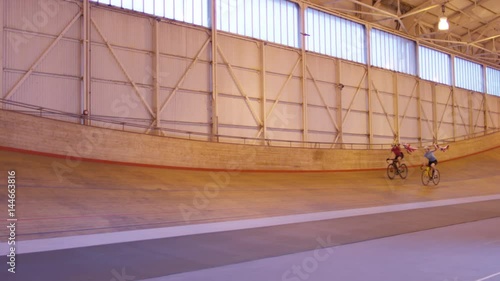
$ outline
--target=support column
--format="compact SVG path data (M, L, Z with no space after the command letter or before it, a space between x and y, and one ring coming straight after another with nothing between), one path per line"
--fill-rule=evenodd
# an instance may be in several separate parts
M155 121L154 119L155 124L154 129L155 134L161 134L159 130L161 126L161 111L160 88L160 55L159 36L159 32L160 24L158 20L154 20L153 35L153 47L154 51L153 62L153 84L154 94L153 92L154 100L154 109L155 117L154 115Z
M261 78L262 84L261 82L262 89L261 87L262 95L262 124L263 136L264 142L267 138L267 121L266 100L266 48L266 44L265 42L261 42L260 47L261 45Z
M91 19L90 9L90 5L89 0L83 0L83 84L82 107L82 113L88 118L91 114L91 87L90 64L91 60L90 47L90 30L91 24L90 17ZM85 118L84 123L86 125L91 125L90 123L91 121Z
M211 49L212 61L212 102L212 120L211 137L212 141L218 142L218 111L217 100L218 95L217 84L217 66L218 62L217 57L217 45L218 47L217 38L217 28L216 24L217 20L216 5L216 0L211 0L211 20L212 18L211 27L211 45L212 51Z
M454 141L457 135L456 134L456 107L455 109L456 101L455 92L455 88L453 85L451 88L452 93L451 91L452 98L451 96L452 108L451 106L452 114L452 129L453 139Z
M3 97L5 93L4 88L4 13L6 6L5 4L5 0L0 0L0 52L0 97ZM4 104L3 103L0 108L4 108Z
M438 126L437 107L436 88L436 84L433 83L431 87L432 95L432 112L433 136L433 142L436 143L437 143L438 137Z
M423 137L422 132L422 109L421 96L421 92L420 81L418 81L417 87L416 92L417 90L417 117L418 125L417 123L418 136L418 140L419 146L422 146L422 141Z
M488 90L486 80L486 66L482 64L483 89L483 94L484 96L483 100L484 126L484 134L487 134L488 132L488 115L490 114L489 110L488 101L487 103L488 93L487 95Z
M473 136L474 132L475 132L474 123L473 105L473 101L472 98L473 92L471 91L469 92L468 93L468 105L469 127L469 136Z
M365 31L366 29L366 34L367 42L366 40L367 48L367 78L368 88L367 86L368 91L367 95L368 103L368 135L370 147L371 149L371 144L373 144L373 128L372 121L373 115L372 104L372 100L371 96L372 94L371 63L371 35L370 37L371 31L371 26L367 25Z
M307 71L306 66L306 55L305 46L306 42L305 38L306 34L305 25L305 12L306 8L305 4L301 2L300 5L300 20L301 42L301 47L302 69L302 107L303 116L302 120L303 134L303 141L306 142L308 141L308 128L307 121L308 123L307 114L307 89L306 85L307 81L306 75Z
M399 100L398 81L398 77L397 73L393 73L394 78L393 79L393 88L394 96L393 103L394 125L394 129L396 136L397 142L400 142L400 137L401 137L399 125Z
M455 62L455 58L453 55L451 58L451 72L452 100L452 108L453 128L453 138L454 142L457 136L456 129L456 115L457 113L456 106L458 106L456 102L456 98L455 75L454 77L455 69L455 65L454 60Z
M300 34L303 36L300 36L300 43L302 63L302 130L303 128L302 135L302 139L305 143L308 140L307 135L307 80L306 76L307 72L306 57L306 27L305 23L306 7L304 3L300 2Z
M341 143L341 145L344 141L343 140L343 125L342 98L342 93L343 85L341 82L341 60L337 58L336 62L337 66L336 73L336 82L338 86L336 88L336 93L337 111L338 129L337 136L337 141Z

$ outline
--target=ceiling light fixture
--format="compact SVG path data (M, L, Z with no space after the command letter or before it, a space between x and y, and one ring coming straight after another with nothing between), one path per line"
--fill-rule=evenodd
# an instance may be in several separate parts
M438 29L441 30L448 30L449 28L449 24L445 15L445 5L442 5L442 16L440 18L438 25Z

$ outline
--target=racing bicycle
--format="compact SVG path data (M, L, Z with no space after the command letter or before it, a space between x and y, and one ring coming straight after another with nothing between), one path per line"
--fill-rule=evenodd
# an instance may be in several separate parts
M403 179L405 179L406 178L408 174L408 170L407 166L403 163L399 165L399 168L395 159L387 158L386 160L389 164L387 167L387 174L389 178L390 179L394 179L396 175L398 175Z
M434 168L434 174L432 174L432 170L430 166L426 165L428 166L423 166L421 167L422 173L421 178L423 185L427 185L426 186L432 181L436 186L440 181L440 174L439 170L435 167Z

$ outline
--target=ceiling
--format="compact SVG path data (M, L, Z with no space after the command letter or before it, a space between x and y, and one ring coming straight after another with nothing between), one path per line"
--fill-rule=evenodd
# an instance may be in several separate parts
M307 0L303 2L311 3L328 10L358 18L358 19L401 32L412 37L424 44L432 44L459 54L495 67L500 68L500 0ZM442 8L444 4L444 14L448 19L450 27L446 32L438 30L439 18L443 16Z

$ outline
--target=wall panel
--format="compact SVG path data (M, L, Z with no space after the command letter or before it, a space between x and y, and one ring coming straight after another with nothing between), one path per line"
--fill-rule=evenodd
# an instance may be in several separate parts
M210 36L207 31L201 28L188 27L162 22L159 25L159 47L160 53L180 57L194 58L198 54L205 43ZM210 44L209 43L200 54L200 60L209 61L211 56Z
M125 47L131 49L147 51L152 50L153 38L153 28L152 19L145 16L140 16L136 14L113 12L107 9L97 7L92 9L92 18L109 43L113 45ZM96 29L94 25L92 27L92 41L102 42L103 39Z
M266 71L288 75L293 69L300 57L300 52L282 48L271 45L265 45L265 53ZM293 73L295 76L299 76L301 72L301 66L300 61Z
M302 82L301 78L297 77L292 77L287 83L284 87L279 98L280 101L292 102L297 103L301 103L302 99ZM266 80L266 91L265 95L267 100L271 100L273 101L277 99L281 89L286 82L288 77L272 73L267 73L265 78Z
M257 126L258 124L253 116L250 108L243 97L223 95L221 93L218 98L219 100L218 106L219 112L219 122L222 126L222 124L235 126ZM260 108L257 103L252 103L254 109L259 118L262 116Z
M349 87L345 87L342 91L342 107L345 111L349 110L349 106L351 105L351 110L364 111L368 111L368 95L367 90L363 89L358 90L354 88Z
M323 56L309 54L306 59L308 68L310 72L307 73L306 77L311 78L311 74L314 79L319 81L335 83L336 82L336 68L337 60Z
M371 75L372 82L370 82L372 86L375 85L373 89L374 91L375 89L381 92L386 92L391 93L394 91L393 86L393 81L394 77L392 72L374 68L372 68Z
M211 96L208 94L190 92L179 90L171 99L162 111L161 116L162 122L167 121L171 123L197 123L206 125L207 127L210 122L211 117L210 112L207 107L210 103ZM164 100L171 95L171 91L162 90L162 99Z
M6 11L4 20L6 29L13 29L26 32L25 34L19 34L22 44L30 44L31 36L44 34L46 36L50 35L57 36L64 28L77 14L81 9L73 3L57 0L51 1L29 0L21 1L4 1ZM77 40L80 36L79 29L75 27L75 29L70 30L67 36Z
M30 76L26 80L11 97L10 100L29 104L51 109L58 110L75 114L79 114L81 104L78 93L80 88L80 80L78 79L65 77L59 77L35 74ZM5 85L9 88L22 77L17 73L5 73Z
M243 39L227 36L221 35L218 36L218 42L220 50L223 54L226 59L227 59L228 63L235 67L245 68L250 69L257 70L261 68L261 64L259 59L260 55L259 45L256 41ZM223 63L223 59L219 51L218 56L219 63Z
M366 72L366 68L364 65L360 65L341 61L340 64L341 69L340 74L341 79L340 83L346 86L350 86L356 88L360 85L360 87L366 89L368 86L368 81L365 74Z
M270 129L275 128L273 129L296 130L303 130L302 119L303 114L302 109L302 105L298 104L284 103L278 103L272 113L267 120L267 127ZM266 107L269 108L269 106Z
M325 106L325 102L329 107L337 107L336 90L337 88L335 84L316 81L316 83L311 80L307 80L307 94L308 92L307 100L309 105Z
M400 139L416 141L420 127L424 141L432 140L434 126L438 126L437 137L461 136L483 130L486 122L490 128L498 128L500 121L499 98L494 96L488 99L489 112L485 123L482 95L419 79L413 76L374 67L370 69L370 82L367 77L367 66L307 51L303 60L301 50L223 32L217 34L217 98L213 99L212 47L210 29L173 21L157 21L149 15L92 4L92 18L116 54L116 60L95 26L91 26L91 114L112 117L123 122L128 121L149 127L156 117L147 110L148 105L153 110L171 98L159 116L162 128L208 133L215 120L219 122L218 134L264 138L261 126L265 124L268 138L302 141L306 129L309 142L333 141L337 133L332 117L337 125L343 124L343 142L369 142L368 132L372 131L374 143L392 143L394 120L399 120ZM77 4L59 0L49 2L59 3L57 7L40 7L45 1L34 0L16 1L6 1L4 44L4 94L16 83L80 10ZM10 99L73 113L81 113L85 96L83 89L82 19L78 19ZM159 73L155 73L155 24L158 28ZM146 101L146 106L138 99L136 91L122 69L121 64ZM43 12L48 20L39 21L39 26L25 25ZM153 80L156 74L159 82L158 105ZM15 45L10 39L16 36L24 40ZM263 124L256 121L252 111L261 121L269 115ZM245 100L240 90L250 99ZM373 120L368 119L370 109ZM284 86L292 71L292 77ZM332 46L333 41L323 47ZM453 89L453 102L450 94ZM276 101L276 107L270 111Z
M308 109L308 119L310 120L308 125L308 129L323 132L335 132L337 131L333 122L326 108L325 107L309 106ZM335 118L337 113L335 109L330 108L331 113ZM340 123L335 119L333 120L338 123Z
M101 81L94 81L92 84L92 96L91 103L93 115L97 115L108 116L118 118L116 120L133 118L141 120L147 120L152 118L146 108L141 101L134 90L131 85L120 83L113 83ZM147 88L140 87L139 89L144 99L148 104L152 104L152 90Z

